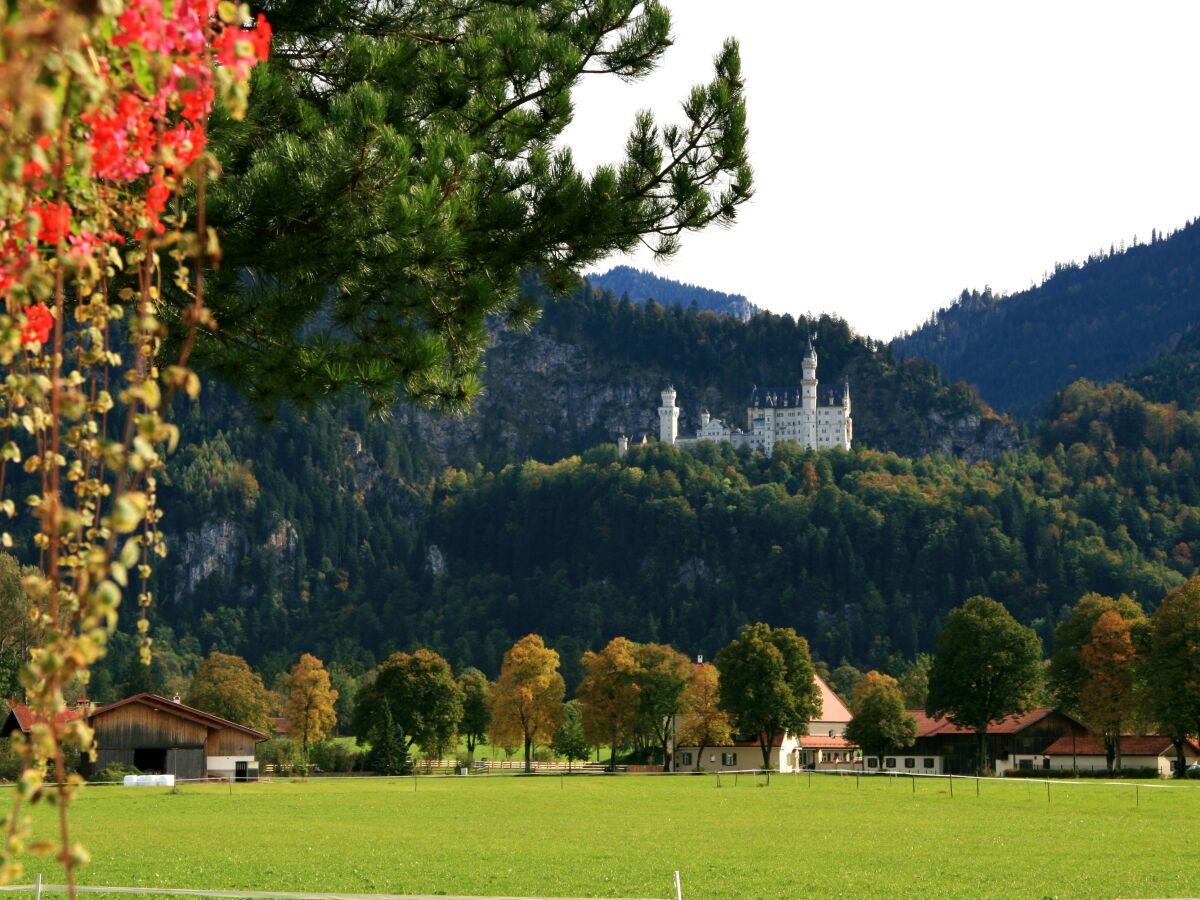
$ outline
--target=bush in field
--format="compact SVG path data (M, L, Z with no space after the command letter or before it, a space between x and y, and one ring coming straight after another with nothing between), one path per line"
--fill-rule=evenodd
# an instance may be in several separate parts
M367 755L365 751L349 747L344 744L333 741L326 741L310 746L309 761L323 772L349 772L362 769L364 760Z
M271 765L279 772L287 772L299 763L298 755L292 741L288 739L270 739L257 745L255 754L261 768Z
M88 782L122 782L126 775L138 775L142 774L138 768L120 763L112 763L104 768L96 772L88 778Z

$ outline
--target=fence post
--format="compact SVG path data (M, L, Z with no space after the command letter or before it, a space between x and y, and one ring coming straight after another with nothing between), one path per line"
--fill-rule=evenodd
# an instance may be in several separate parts
M42 875L39 871L36 881L35 896L35 900L41 900L42 892Z
M674 873L674 881L676 900L682 900L683 896L682 894L680 873L677 869Z
M976 787L977 797L979 797L980 786L978 777L976 777L975 781Z
M952 776L948 776L950 787L950 795L953 800L954 795L954 791L953 778Z
M1140 807L1140 785L1135 784L1135 805Z
M1046 782L1047 801L1050 802L1050 782L1048 779Z
M912 791L915 795L915 774L911 776L912 782Z

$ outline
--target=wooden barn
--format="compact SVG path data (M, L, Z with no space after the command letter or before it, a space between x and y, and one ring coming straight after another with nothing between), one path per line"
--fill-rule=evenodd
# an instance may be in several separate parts
M85 775L116 763L132 766L145 773L174 774L178 779L223 778L243 781L258 779L258 766L255 756L255 745L269 737L261 732L154 694L142 693L90 711L87 718L95 733L96 760L85 764Z

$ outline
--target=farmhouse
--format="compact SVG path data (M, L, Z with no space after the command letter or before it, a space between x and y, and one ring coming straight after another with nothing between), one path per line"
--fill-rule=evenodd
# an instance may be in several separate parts
M986 750L990 768L1000 774L1010 768L1033 768L1043 766L1043 751L1052 743L1062 738L1081 738L1087 735L1087 728L1076 719L1051 707L1043 707L1002 721L989 723L986 738ZM899 754L879 759L869 758L863 762L865 768L897 769L932 774L975 774L978 735L974 728L956 726L947 719L930 717L922 710L907 710L917 723L917 737L913 747Z
M845 730L852 714L840 699L818 675L813 677L821 695L821 713L810 721L807 735L799 736L788 734L776 738L770 752L770 770L784 773L808 769L834 768L854 763L858 747L844 738ZM673 765L677 771L695 770L713 772L761 768L762 754L758 740L752 735L735 735L732 743L722 746L701 748L694 746L680 745L674 748ZM676 721L677 728L683 723Z
M1108 767L1106 748L1090 734L1082 737L1062 737L1043 749L1042 768L1084 771L1106 771ZM1176 756L1175 746L1170 738L1159 735L1126 735L1121 738L1121 768L1155 768L1161 778L1173 775ZM1189 739L1184 745L1184 756L1187 766L1200 761L1200 744L1194 739Z

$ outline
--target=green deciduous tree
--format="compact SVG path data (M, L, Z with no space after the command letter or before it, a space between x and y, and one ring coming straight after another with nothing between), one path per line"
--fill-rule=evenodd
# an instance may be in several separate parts
M846 737L858 745L866 755L882 756L892 749L900 750L912 746L917 735L917 721L906 712L904 694L897 680L873 669L860 679L855 689L851 703L853 717L846 729Z
M1188 735L1200 735L1200 578L1193 578L1168 594L1151 618L1149 645L1146 672L1150 705L1163 733L1171 737L1176 747L1176 775L1182 778L1185 768L1184 743Z
M265 733L270 733L269 717L272 704L271 697L260 676L240 657L214 651L204 659L192 680L185 697L186 704Z
M684 101L682 125L659 125L648 111L637 115L620 161L583 175L559 140L573 115L572 91L585 75L637 80L654 68L670 44L669 15L657 0L585 0L374 3L369 0L278 0L269 6L277 48L256 78L249 113L242 123L220 119L211 130L226 175L209 191L209 221L222 231L225 260L208 293L220 329L206 334L199 349L209 364L262 398L311 397L355 385L385 408L399 389L411 400L458 406L475 395L487 317L500 314L524 324L535 309L517 287L521 271L536 271L553 290L565 288L580 268L643 242L668 256L683 232L730 222L751 191L740 58L734 42L718 52L712 82L695 87Z
M660 751L664 771L669 769L669 748L673 735L674 720L681 708L682 696L692 672L692 663L687 657L670 646L662 644L641 644L634 649L634 657L637 664L635 679L638 689L638 717L640 727L654 739Z
M355 731L360 740L376 741L382 726L385 701L396 725L404 732L406 751L417 743L426 754L437 756L452 743L463 714L463 696L445 659L432 650L420 649L412 653L395 652L381 665L374 681L360 690L355 707Z
M819 715L821 708L820 693L814 679L814 669L807 641L790 628L774 628L762 623L742 627L738 637L718 653L716 664L720 674L720 696L722 708L731 715L737 731L758 739L765 769L770 767L770 752L774 742L786 733L797 735L807 734L809 721Z
M1032 708L1042 685L1042 645L1035 632L1017 622L999 602L977 595L949 612L936 642L936 654L930 674L926 710L930 716L945 716L956 725L974 729L977 736L977 767L980 772L987 770L986 736L990 722L999 721Z
M457 683L463 696L463 714L458 733L466 740L468 765L473 764L475 748L478 743L486 740L487 732L491 722L490 697L491 685L487 678L479 669L467 668L458 675Z

